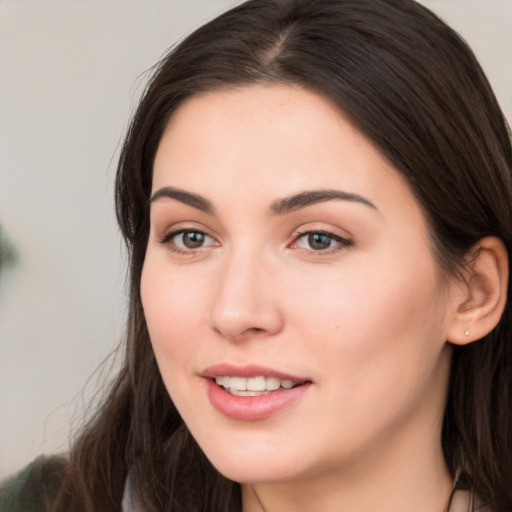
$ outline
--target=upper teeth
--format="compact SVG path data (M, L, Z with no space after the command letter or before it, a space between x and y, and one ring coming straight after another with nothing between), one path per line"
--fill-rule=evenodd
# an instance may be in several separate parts
M216 383L221 386L232 391L272 391L277 390L281 387L288 389L292 388L296 383L290 380L273 377L268 377L260 376L247 378L241 377L217 376L215 379Z

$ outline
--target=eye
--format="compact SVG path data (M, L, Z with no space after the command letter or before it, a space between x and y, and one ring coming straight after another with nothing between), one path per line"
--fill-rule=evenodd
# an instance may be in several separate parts
M298 235L293 245L294 246L301 249L306 249L315 252L334 252L344 247L348 247L352 245L351 241L332 233L319 231L302 232Z
M202 231L194 230L178 230L166 234L161 243L166 244L170 244L171 248L176 251L193 251L211 245L216 245L215 240Z

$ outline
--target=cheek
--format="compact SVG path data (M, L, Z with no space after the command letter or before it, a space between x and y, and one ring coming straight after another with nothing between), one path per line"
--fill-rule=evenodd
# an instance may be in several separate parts
M206 316L201 311L202 303L201 294L205 294L205 286L195 279L177 271L170 271L166 266L165 261L161 263L149 253L144 266L141 278L141 295L144 312L153 349L164 380L169 385L168 380L177 375L171 368L186 368L188 361L192 359L197 348L197 340L200 339L199 332Z
M439 292L433 267L426 265L418 269L418 277L400 279L397 273L386 279L380 271L367 271L364 279L356 273L337 282L324 282L322 299L314 300L302 297L295 304L297 323L296 328L308 350L301 355L319 370L317 383L331 405L328 416L321 407L314 414L325 419L325 431L318 430L318 436L333 436L329 428L332 422L343 426L345 441L341 441L335 436L332 440L333 447L349 441L347 446L357 447L380 432L386 432L407 422L418 410L425 410L426 396L431 396L437 405L442 400L448 368L442 355L444 345L442 308L437 307ZM423 415L424 421L431 416Z
M364 389L381 379L381 384L396 382L410 372L412 383L423 371L428 372L432 370L444 345L444 315L441 294L436 270L432 258L420 257L400 260L397 253L392 266L392 258L379 260L371 265L362 264L339 273L339 277L318 282L303 289L304 293L295 297L293 308L296 312L297 330L305 339L314 340L310 347L310 357L318 358L326 355L322 365L328 372L338 372L339 378L347 382L347 392L351 393L356 385Z

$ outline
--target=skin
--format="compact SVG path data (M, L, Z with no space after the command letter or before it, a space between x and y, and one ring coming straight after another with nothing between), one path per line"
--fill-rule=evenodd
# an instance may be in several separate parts
M453 484L441 452L440 433L450 362L449 334L458 305L465 301L458 286L441 276L429 246L426 222L420 206L399 174L365 137L358 132L328 100L298 87L258 85L235 90L211 92L185 101L174 114L162 138L154 164L151 228L141 283L142 300L153 347L166 388L195 439L216 468L227 477L242 483L244 511L355 510L442 512ZM209 401L203 370L220 362L238 365L257 364L308 379L312 383L301 398L267 419L244 421L223 416ZM363 200L331 199L277 214L270 206L283 198L311 190L337 190L356 195ZM179 197L164 197L165 186L202 196L213 209L205 212ZM205 235L196 248L187 247L179 229ZM321 251L304 233L332 233L321 240L331 247Z

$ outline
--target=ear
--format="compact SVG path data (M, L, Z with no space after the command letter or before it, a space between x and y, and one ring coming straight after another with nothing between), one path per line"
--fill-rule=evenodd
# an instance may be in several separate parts
M496 237L490 236L482 239L472 248L468 255L467 270L464 281L456 294L453 319L448 328L447 339L452 343L458 345L465 345L482 338L490 332L498 323L504 310L507 298L508 280L508 256L506 248L501 240Z

